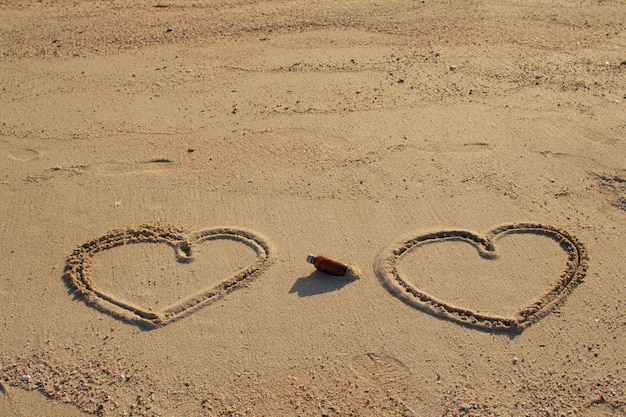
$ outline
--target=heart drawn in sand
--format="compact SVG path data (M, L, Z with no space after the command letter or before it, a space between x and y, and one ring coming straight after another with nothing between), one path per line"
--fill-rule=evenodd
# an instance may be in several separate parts
M204 306L245 285L263 272L271 263L273 250L267 240L255 232L229 227L209 229L190 233L186 233L181 229L169 225L149 224L137 227L112 231L105 235L84 244L74 251L67 260L64 277L67 283L91 305L122 320L149 328L159 327L186 316ZM117 295L105 291L93 280L91 269L94 256L100 252L124 245L133 244L164 244L172 248L177 261L183 265L193 260L194 247L211 240L229 240L248 246L256 253L256 259L252 264L217 283L192 294L158 311L134 304Z
M587 266L587 255L584 247L575 237L556 227L531 223L501 225L483 236L464 230L448 230L425 233L399 243L390 248L377 262L377 275L385 287L394 295L407 304L430 314L481 329L520 332L543 317L555 308L584 278ZM397 264L408 251L429 243L452 240L460 240L472 244L483 259L497 259L496 244L500 237L514 234L531 234L551 239L567 253L567 261L562 274L554 279L548 291L538 295L531 304L522 308L510 317L482 313L476 310L458 306L435 297L419 288L403 277Z

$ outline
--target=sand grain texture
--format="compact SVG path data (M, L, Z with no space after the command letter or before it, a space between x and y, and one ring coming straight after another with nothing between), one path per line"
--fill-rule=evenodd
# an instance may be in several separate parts
M0 415L205 416L259 415L318 416L626 416L624 347L626 343L626 4L623 0L542 2L487 1L227 1L192 3L178 1L26 2L0 1ZM323 254L349 264L358 280L338 280L318 272L305 262L307 253ZM392 255L403 244L409 245L401 256ZM402 281L405 297L392 289Z

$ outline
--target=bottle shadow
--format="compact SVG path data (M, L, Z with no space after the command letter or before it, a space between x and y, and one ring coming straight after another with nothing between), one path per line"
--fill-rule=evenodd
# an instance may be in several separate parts
M299 297L307 297L335 291L339 290L354 281L332 276L318 271L315 271L307 276L298 278L288 293L297 293Z

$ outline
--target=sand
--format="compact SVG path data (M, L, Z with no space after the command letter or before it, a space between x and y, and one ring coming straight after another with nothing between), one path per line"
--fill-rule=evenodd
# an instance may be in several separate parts
M132 2L0 1L0 343L0 416L556 416L626 416L626 3L622 0L507 1L298 1ZM350 265L350 280L319 273L305 260L309 253L328 256Z

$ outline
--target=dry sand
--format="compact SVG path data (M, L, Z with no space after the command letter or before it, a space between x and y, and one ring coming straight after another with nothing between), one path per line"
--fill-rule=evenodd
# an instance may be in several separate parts
M56 1L0 1L0 260L0 416L231 416L242 415L293 416L626 416L626 4L625 0L501 1L274 1L230 0L206 2ZM305 260L308 253L334 257L352 266L361 280L338 280L317 272Z

